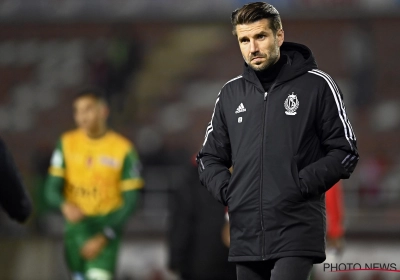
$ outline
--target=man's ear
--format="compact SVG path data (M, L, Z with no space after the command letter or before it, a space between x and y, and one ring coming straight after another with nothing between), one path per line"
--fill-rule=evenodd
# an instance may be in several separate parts
M283 43L284 41L284 31L285 30L281 29L277 31L276 36L278 43L279 48Z

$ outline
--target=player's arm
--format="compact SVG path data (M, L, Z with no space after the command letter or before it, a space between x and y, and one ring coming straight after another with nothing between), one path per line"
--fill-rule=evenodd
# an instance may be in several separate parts
M108 241L117 237L121 232L124 225L135 209L138 199L139 191L143 186L144 183L139 173L140 165L139 159L136 152L133 148L125 157L121 174L121 184L120 188L123 201L122 206L118 209L108 214L105 219L102 232L100 232L87 241L81 250L82 256L87 260L94 259L101 252Z
M122 195L123 203L121 207L107 216L106 222L104 226L103 233L109 238L113 238L116 234L121 232L123 227L128 219L133 213L136 208L137 203L139 198L140 190L143 186L144 182L140 175L140 170L141 166L137 152L133 149L129 152L128 152L124 159L123 168L121 176L121 185L120 187Z
M342 95L334 81L323 76L326 80L318 107L318 121L316 125L322 147L325 153L324 157L300 170L299 174L301 186L304 195L309 197L321 194L328 190L341 179L348 179L355 168L359 158L356 143L356 138L346 113Z
M104 225L103 231L88 239L81 249L81 255L87 260L91 260L96 258L101 252L108 242L110 240L116 238L118 233L119 235L122 230L122 228L126 221L132 213L134 211L138 197L138 190L128 190L123 192L123 203L122 207L106 216L106 221Z
M56 209L60 209L64 201L63 190L64 185L65 163L62 146L61 139L57 144L52 156L48 175L45 184L45 200L49 206Z
M56 209L60 209L62 213L66 220L70 222L75 223L80 221L84 218L84 214L78 206L69 202L65 201L63 191L64 186L65 182L65 173L66 167L64 154L61 139L57 144L55 151L53 153L49 170L49 173L45 185L45 200L49 206Z
M32 211L32 204L30 199L26 191L23 183L15 164L11 154L2 139L0 139L0 177L1 181L0 194L0 203L1 205L11 218L16 220L20 222L24 222L28 218Z
M211 121L208 126L203 147L199 153L197 159L200 181L217 200L227 206L226 195L227 187L229 183L231 176L229 169L232 165L231 158L231 149L228 131L223 113L221 101L221 95L219 93L215 106Z

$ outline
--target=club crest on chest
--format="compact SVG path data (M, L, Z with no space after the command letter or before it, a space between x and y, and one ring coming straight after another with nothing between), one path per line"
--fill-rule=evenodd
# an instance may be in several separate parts
M296 94L295 96L294 92L291 93L293 94L289 94L284 103L285 113L287 115L296 115L297 113L296 111L299 107L299 101Z

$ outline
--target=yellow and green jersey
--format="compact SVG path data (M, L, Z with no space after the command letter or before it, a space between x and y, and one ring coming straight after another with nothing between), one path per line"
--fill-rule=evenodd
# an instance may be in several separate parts
M63 134L57 145L52 157L49 171L50 175L63 178L65 183L64 188L64 200L76 204L83 212L87 216L105 215L119 208L123 204L122 192L126 191L139 189L143 187L143 181L140 175L140 162L136 151L132 143L120 135L112 131L108 131L105 135L97 139L91 139L81 130L77 129Z

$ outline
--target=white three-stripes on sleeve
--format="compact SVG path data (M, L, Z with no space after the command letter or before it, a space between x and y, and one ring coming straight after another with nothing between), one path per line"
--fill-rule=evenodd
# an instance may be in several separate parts
M345 110L345 107L338 88L336 84L330 76L324 72L317 69L315 69L308 72L321 77L326 81L330 88L334 98L338 111L338 113L344 128L345 136L349 144L352 151L356 152L353 142L357 140ZM352 165L354 161L358 156L354 154L348 154L342 162L343 165L346 169Z
M331 90L335 100L340 118L344 127L346 139L347 139L352 149L354 148L352 142L351 144L351 140L356 142L356 138L353 130L349 120L346 113L344 104L340 95L339 90L336 84L331 77L327 74L319 70L313 70L308 72L319 76L325 79L325 80L328 84Z
M219 102L219 98L220 97L218 97L215 104L214 109L211 120L207 128L205 138L203 145L203 147L206 143L208 139L209 134L213 131L213 124L212 124L214 117L217 104ZM217 95L219 96L219 94Z
M205 139L203 143L203 147L205 145L208 139L208 137L213 130L213 121L217 104L219 101L219 97L221 93L221 90L218 94L218 97L215 104L214 109L211 120L207 127L206 132ZM242 78L242 76L241 75L234 78L227 82L224 86L229 83L240 78Z

